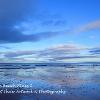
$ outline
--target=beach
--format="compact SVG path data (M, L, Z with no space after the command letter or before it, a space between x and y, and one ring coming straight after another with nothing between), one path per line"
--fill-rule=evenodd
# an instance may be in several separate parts
M23 69L0 69L0 100L10 100L14 98L16 100L100 100L100 94L99 96L100 90L100 67L86 67L88 66L82 67L75 67L71 68L63 67L43 67L44 66L40 67L31 68Z

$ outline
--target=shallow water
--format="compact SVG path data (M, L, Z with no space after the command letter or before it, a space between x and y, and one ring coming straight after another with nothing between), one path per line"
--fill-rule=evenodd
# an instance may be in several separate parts
M19 85L24 86L19 88L21 89L26 90L32 90L33 92L24 94L23 93L17 94L19 93L9 94L0 94L0 100L11 100L14 98L16 98L16 100L54 100L100 100L100 67L88 67L84 66L86 67L76 67L72 68L62 67L39 67L28 69L0 69L0 85L1 89L5 89L4 85L12 86L11 85L17 86ZM15 87L9 88L7 87L8 90L15 89L15 88L20 89L18 88L20 87ZM40 93L39 90L42 90L46 92L44 93ZM61 92L57 93L57 91L61 91L61 90L64 92ZM47 94L46 90L50 91ZM26 85L30 87L24 87ZM35 91L36 89L37 93L34 92ZM13 96L10 96L11 95Z

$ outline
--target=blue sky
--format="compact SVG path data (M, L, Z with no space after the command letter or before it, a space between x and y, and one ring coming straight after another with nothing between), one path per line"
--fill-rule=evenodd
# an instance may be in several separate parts
M92 62L90 61L96 62L100 61L100 9L100 0L12 0L6 1L8 0L0 0L0 62L53 62Z

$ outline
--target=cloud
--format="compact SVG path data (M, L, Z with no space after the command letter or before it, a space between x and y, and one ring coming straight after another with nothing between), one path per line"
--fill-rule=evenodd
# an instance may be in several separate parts
M49 37L56 36L58 33L59 35L59 32L55 32L49 31L34 33L30 35L31 34L22 34L24 33L20 30L14 28L15 25L18 24L23 23L21 22L26 21L29 16L34 17L35 8L36 4L36 0L8 0L10 1L6 0L0 0L0 43L13 43L28 42L33 42L40 41L42 39L51 38Z
M81 45L70 43L65 43L67 44L62 44L55 46L49 47L51 48L47 48L40 50L32 50L12 51L1 52L0 55L3 60L4 58L4 61L8 61L11 62L9 61L20 62L24 61L29 62L68 62L71 61L69 62L73 61L71 62L75 61L73 62L77 61L75 62L80 61L91 61L96 60L94 61L99 61L100 57L100 51L99 47L98 50L96 47L92 48L83 46ZM95 54L97 55L94 55Z
M0 43L12 43L29 42L36 42L38 41L47 39L58 35L62 33L66 33L63 31L59 31L59 28L54 28L50 27L48 28L47 26L47 28L45 26L44 28L45 29L46 31L36 32L35 33L33 29L31 32L32 34L29 33L25 34L24 33L21 29L14 28L14 26L19 25L24 22L27 22L28 18L28 17L32 16L34 20L35 11L36 13L36 8L37 0L8 0L10 1L4 0L0 0ZM98 20L93 22L92 22L85 25L76 30L79 32L88 31L86 30L100 29L100 20ZM42 26L45 25L46 26L48 25L50 26L54 25L52 26L60 26L65 24L67 23L63 20L59 19L55 20L55 18L51 18L49 19L43 20ZM42 28L39 30L43 30L43 28L44 27L40 27ZM46 29L49 28L47 29L49 30L48 32ZM64 27L63 29L65 30ZM67 34L69 31L68 29L68 31ZM31 31L26 31L29 32ZM53 29L53 32L52 30Z
M10 58L18 57L26 55L31 55L37 53L33 51L17 51L15 52L9 52L5 53L5 57Z
M0 43L14 43L27 42L34 42L39 41L43 39L46 40L44 39L49 38L55 36L59 34L59 32L44 32L32 34L29 35L23 34L19 31L15 30L8 29L2 30L4 29L0 30Z
M5 53L3 52L4 57L8 59L23 58L24 56L24 59L28 59L32 60L33 58L33 62L35 60L39 61L37 60L42 61L49 61L47 62L56 61L61 61L65 59L69 59L82 58L81 56L81 52L85 50L87 50L87 48L79 45L73 44L65 44L61 45L55 46L52 47L37 51L32 50L26 51L17 51L11 52L13 51L9 52L5 52ZM84 58L86 57L85 55Z
M36 0L8 0L10 1L6 0L0 0L0 26L1 24L3 28L6 28L12 26L12 25L21 21L25 19L24 18L30 15L31 14L33 14L30 12L34 12L34 9Z
M12 49L10 47L6 46L0 46L0 49L3 49L1 48L6 49Z
M97 21L90 22L78 28L76 28L75 32L84 32L93 30L100 29L100 20L95 20Z
M64 26L67 24L66 21L67 20L58 19L54 19L48 20L49 19L45 20L41 23L41 24L45 26L59 26L57 27L61 26L59 27Z
M49 48L42 51L43 52L39 54L39 57L48 57L53 58L57 56L58 57L64 56L67 55L77 55L81 52L79 51L86 49L83 47L79 46L75 44L62 44L64 45L60 45Z
M54 58L57 60L61 60L74 59L79 59L88 58L92 59L90 58L100 58L99 56L92 56L90 55L86 56L81 55L77 56L70 56L60 57Z
M92 48L88 51L93 55L100 55L100 47L95 47L97 48Z
M0 0L0 43L15 42L21 42L27 40L28 36L29 38L30 36L23 35L22 33L17 30L13 30L13 25L17 24L15 23L19 23L24 20L25 20L25 17L29 16L31 11L35 12L32 10L34 10L35 0Z

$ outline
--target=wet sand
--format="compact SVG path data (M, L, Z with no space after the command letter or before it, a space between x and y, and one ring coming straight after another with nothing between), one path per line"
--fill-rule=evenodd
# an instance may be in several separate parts
M25 93L3 94L5 93L0 94L0 100L100 100L100 67L89 67L85 66L87 67L68 68L64 67L40 67L28 69L0 69L0 88L4 90L5 89L4 84L9 86L10 85L14 85L16 86L20 84L21 85L26 85L30 86L28 88L24 87L10 87L6 89L11 90L15 90L15 89L19 90L23 89L24 90L28 90L32 89L34 93ZM50 91L61 91L60 90L65 91L62 93L58 93L54 92L53 94L50 94ZM39 93L39 90L45 90L43 91L49 90L49 93ZM34 92L34 90L37 90L37 93Z

